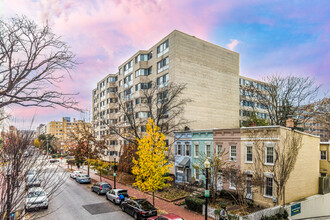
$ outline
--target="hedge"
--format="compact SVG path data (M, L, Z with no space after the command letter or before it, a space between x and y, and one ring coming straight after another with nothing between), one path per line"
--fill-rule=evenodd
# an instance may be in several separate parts
M204 203L205 205L205 200L203 199L198 198L190 196L185 198L185 203L187 206L187 208L193 211L195 211L201 213L202 213L203 207Z

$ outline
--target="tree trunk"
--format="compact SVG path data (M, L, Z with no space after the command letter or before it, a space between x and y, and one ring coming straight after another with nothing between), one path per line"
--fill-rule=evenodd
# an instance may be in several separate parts
M102 182L102 170L100 168L100 182Z
M88 177L90 174L90 166L89 162L87 162L88 164L88 171L87 169L88 173Z
M153 194L153 206L155 207L154 195L154 191Z
M285 185L283 188L283 208L285 205Z

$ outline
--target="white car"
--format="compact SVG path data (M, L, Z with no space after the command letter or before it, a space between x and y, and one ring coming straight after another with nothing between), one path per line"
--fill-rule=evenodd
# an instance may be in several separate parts
M79 174L83 174L82 173L81 171L72 171L74 172L70 174L70 177L76 179L76 178Z
M106 194L106 199L111 201L115 204L119 205L121 202L119 198L120 195L123 195L124 196L123 201L127 201L129 198L129 194L128 196L127 190L121 189L113 189L109 191Z
M39 209L41 208L48 209L48 200L47 195L44 190L40 187L33 187L28 190L27 196L25 204L25 210L28 211L32 209Z

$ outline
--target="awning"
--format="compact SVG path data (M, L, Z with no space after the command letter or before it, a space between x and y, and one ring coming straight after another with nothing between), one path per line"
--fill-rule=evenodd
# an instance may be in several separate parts
M188 157L183 158L181 161L180 161L178 165L184 167L190 167L190 158Z

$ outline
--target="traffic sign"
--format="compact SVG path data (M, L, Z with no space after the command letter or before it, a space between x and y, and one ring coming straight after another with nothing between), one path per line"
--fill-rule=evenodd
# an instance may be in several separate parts
M209 190L205 190L205 197L210 197L210 193Z

